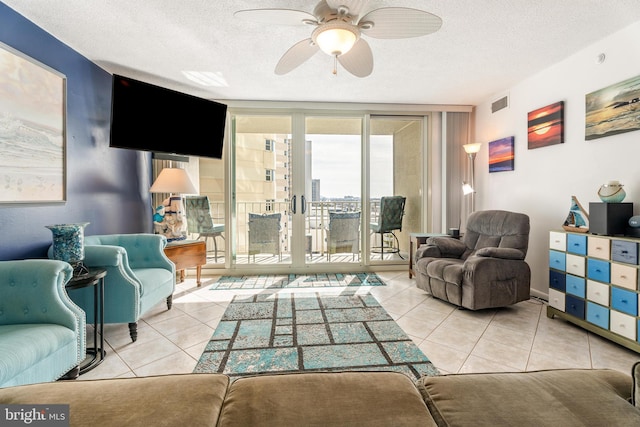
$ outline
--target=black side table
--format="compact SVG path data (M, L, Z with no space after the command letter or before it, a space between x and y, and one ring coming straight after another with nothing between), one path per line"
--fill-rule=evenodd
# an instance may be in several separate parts
M106 351L104 347L104 278L107 272L103 269L89 269L88 273L75 276L72 277L66 286L67 290L77 289L94 286L94 329L93 338L94 346L86 348L87 357L82 363L79 370L80 375L98 366L104 359L106 355ZM100 345L98 348L98 327L99 325Z

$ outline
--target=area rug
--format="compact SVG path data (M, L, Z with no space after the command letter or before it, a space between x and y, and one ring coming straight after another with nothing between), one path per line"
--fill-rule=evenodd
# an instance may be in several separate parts
M332 296L309 292L304 294L236 296L227 309L194 369L195 373L224 373L233 378L264 373L273 373L354 370L399 371L413 378L418 378L424 375L438 375L438 371L425 355L394 321L370 293L358 295L354 292Z
M209 289L216 290L255 289L302 288L335 287L360 286L385 286L384 281L374 273L327 273L325 274L310 274L302 275L298 274L272 275L232 276L221 276Z

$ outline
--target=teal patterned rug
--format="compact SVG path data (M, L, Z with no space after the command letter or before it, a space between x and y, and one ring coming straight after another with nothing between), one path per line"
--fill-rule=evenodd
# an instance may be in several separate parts
M438 375L438 371L425 355L394 321L371 294L355 295L354 291L337 296L327 296L320 293L292 294L260 294L249 297L237 295L227 309L195 368L194 373L225 373L233 378L264 373L272 373L351 370L399 371L415 379L425 375Z
M216 290L257 289L300 288L337 287L358 286L386 286L383 280L374 273L327 273L325 274L308 274L304 275L298 274L270 275L232 276L221 276L209 289Z

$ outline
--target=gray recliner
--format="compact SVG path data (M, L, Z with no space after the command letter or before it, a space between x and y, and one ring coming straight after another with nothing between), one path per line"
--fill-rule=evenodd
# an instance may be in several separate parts
M473 212L468 219L466 232L461 240L448 237L431 237L416 252L415 257L416 261L415 268L418 287L428 292L434 297L471 310L507 306L530 298L530 267L524 260L527 252L530 228L529 217L525 214L496 210Z

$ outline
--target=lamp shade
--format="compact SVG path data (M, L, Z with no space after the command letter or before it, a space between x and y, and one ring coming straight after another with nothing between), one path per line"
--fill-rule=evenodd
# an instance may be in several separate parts
M197 190L185 170L178 168L163 168L150 189L150 193L163 193L186 194L197 194Z
M483 143L470 143L472 144L467 144L463 145L463 147L466 153L469 154L473 154L478 153L482 144Z
M358 39L360 34L358 28L343 21L331 21L316 28L312 34L312 39L318 46L321 50L329 55L338 56L347 53L353 46Z

